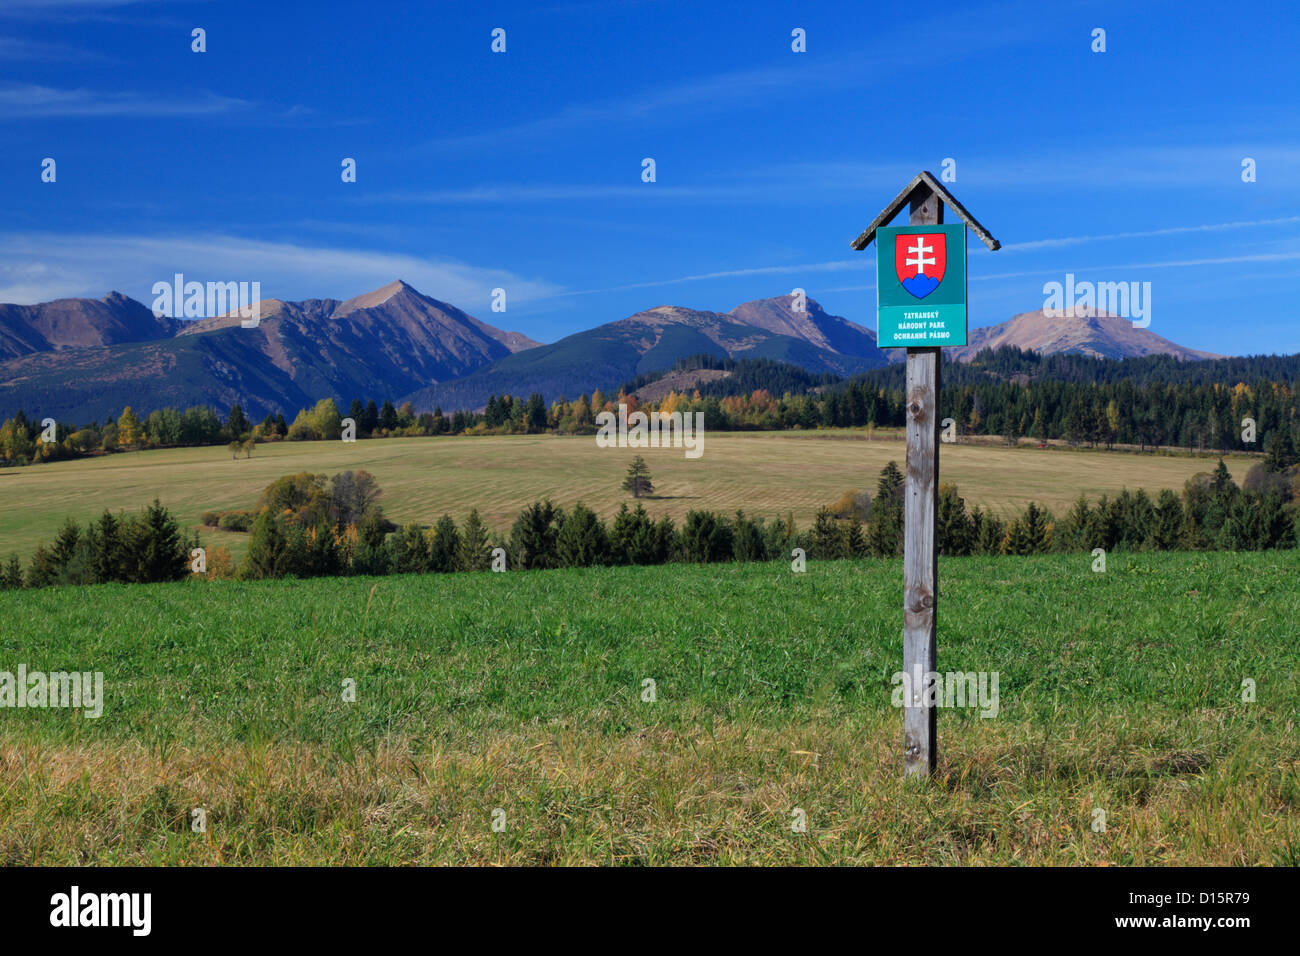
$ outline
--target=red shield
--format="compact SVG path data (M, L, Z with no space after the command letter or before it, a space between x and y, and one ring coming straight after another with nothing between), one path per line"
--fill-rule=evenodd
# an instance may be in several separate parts
M895 271L904 289L917 299L922 299L935 290L942 281L946 268L946 236L942 233L896 234L895 261Z

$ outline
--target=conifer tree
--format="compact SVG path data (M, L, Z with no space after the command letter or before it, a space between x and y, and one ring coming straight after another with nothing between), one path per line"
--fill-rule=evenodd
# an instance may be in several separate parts
M99 583L122 580L122 563L120 521L106 508L97 523L93 526L92 569L94 579Z
M1272 473L1280 473L1299 461L1289 427L1283 426L1276 431L1269 441L1263 463L1265 470Z
M257 516L250 537L250 543L240 573L240 577L255 579L280 577L284 572L288 554L288 542L279 516L264 508Z
M72 518L68 518L56 536L51 552L51 559L60 571L68 568L74 557L81 541L81 530Z
M690 511L680 535L680 547L684 560L703 563L729 560L732 556L732 531L726 521L710 511Z
M424 530L416 523L409 523L388 540L392 551L390 565L395 573L426 573L431 569L430 548L430 541Z
M766 560L767 552L761 525L762 518L757 522L746 517L743 510L738 510L735 519L732 546L733 556L736 561L749 562Z
M1001 520L991 513L986 513L977 508L972 513L972 526L974 531L975 547L976 554L993 555L1000 553L1005 533L1005 529Z
M563 521L563 512L547 500L543 502L535 502L522 511L511 528L510 539L510 553L515 567L522 569L551 568L558 566L556 544L559 528Z
M486 570L491 564L490 544L488 531L477 510L473 509L461 529L457 550L456 566L459 571L477 571Z
M232 440L241 440L245 434L251 430L251 424L248 420L240 404L236 403L231 406L227 422L227 428Z
M176 521L156 498L141 516L132 518L130 523L133 532L128 563L132 570L132 579L141 582L156 582L180 580L189 573L188 549Z
M579 502L564 519L556 538L556 553L559 565L565 567L586 567L605 563L608 559L609 545L606 529L596 514Z
M971 522L966 512L964 499L959 496L956 487L950 484L944 484L940 486L936 526L937 545L939 553L943 555L969 555L973 546Z
M680 536L673 521L669 516L665 515L650 528L646 530L645 537L648 542L650 559L649 563L661 564L675 559L681 549Z
M1098 534L1093 512L1085 495L1081 493L1063 519L1059 527L1059 541L1058 546L1068 550L1085 550L1090 551L1097 546L1093 543Z
M843 551L847 557L859 557L868 553L868 545L863 523L856 513L850 519L844 531L844 540Z
M435 572L443 573L457 570L457 555L460 545L460 535L453 520L450 515L444 514L437 522L430 537L429 562L429 569Z
M58 572L57 566L52 561L50 553L44 544L39 544L34 553L27 572L26 586L32 588L40 588L50 586L56 583Z
M822 507L817 514L814 522L813 531L814 548L813 557L827 559L834 559L844 556L844 550L845 540L836 523L834 516L827 507Z
M1170 550L1178 547L1184 524L1184 514L1182 505L1175 493L1169 489L1162 489L1158 496L1151 522L1147 539L1150 547L1157 550Z
M890 461L882 470L877 484L876 499L877 505L888 502L902 506L905 481L902 473L894 461Z
M634 498L639 498L643 495L651 494L654 490L650 473L643 457L638 455L629 467L622 485L622 489L631 493Z
M23 573L20 561L17 555L11 555L0 571L0 590L14 590L22 588L24 584Z
M868 543L871 554L880 557L894 557L901 551L904 528L904 477L894 461L890 461L882 470L878 481L875 500L872 507L872 516L868 531Z

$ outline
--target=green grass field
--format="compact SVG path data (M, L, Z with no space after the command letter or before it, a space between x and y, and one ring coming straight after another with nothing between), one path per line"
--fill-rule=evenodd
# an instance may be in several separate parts
M0 710L0 864L432 863L1293 864L1300 862L1300 650L1296 552L1111 555L1106 573L1091 573L1089 555L942 560L939 669L1000 673L999 716L983 720L976 710L941 710L939 775L932 782L900 782L901 712L892 707L890 675L901 668L901 561L813 562L799 575L787 563L592 569L494 574L98 587L0 593L0 670L103 670L105 713L95 721L66 710ZM189 829L194 807L208 812L206 833ZM794 808L807 811L807 833L791 832ZM1243 678L1257 682L1257 701L1242 703ZM657 701L641 701L644 679L657 682ZM346 678L356 680L356 703L341 699ZM1106 832L1093 832L1094 809L1106 811ZM495 808L505 811L505 832L490 829Z
M252 459L233 460L222 448L168 449L0 470L0 558L17 551L25 561L40 541L50 541L68 515L85 523L104 509L136 511L156 496L188 526L196 527L204 510L251 509L261 489L280 475L302 471L330 474L361 467L375 474L385 492L385 510L394 521L432 523L445 512L461 520L474 507L497 529L506 529L526 503L548 496L566 508L580 499L608 519L629 496L620 491L621 478L636 451L597 448L592 437L508 436L261 444ZM860 431L707 433L702 458L687 461L680 449L644 449L657 488L647 510L681 519L689 510L703 508L731 513L740 508L757 517L793 513L801 527L810 524L818 508L853 488L873 491L879 471L890 459L902 464L906 454L900 435L879 435L871 441ZM955 444L941 446L941 478L957 483L968 503L1005 512L1020 511L1031 499L1060 513L1082 491L1093 497L1127 488L1180 488L1193 473L1212 470L1215 459ZM205 544L224 544L240 555L247 535L203 531ZM1233 473L1244 478L1245 462L1232 462Z

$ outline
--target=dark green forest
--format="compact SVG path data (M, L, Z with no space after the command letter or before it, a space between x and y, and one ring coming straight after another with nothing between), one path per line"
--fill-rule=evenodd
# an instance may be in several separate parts
M291 423L282 414L251 422L236 404L225 417L208 407L125 410L116 421L48 424L20 412L0 425L0 464L14 465L143 448L225 444L236 454L268 440L337 440L349 426L356 439L411 436L542 433L594 434L596 415L624 403L642 410L703 414L705 428L716 431L905 425L904 368L898 364L844 381L767 359L730 359L701 355L675 363L675 370L721 368L731 375L654 402L639 402L634 391L674 370L638 377L612 396L599 391L567 397L492 395L483 409L444 414L441 408L418 413L409 403L353 399L345 415L330 397L300 411ZM1042 355L1013 348L981 351L971 363L943 363L940 418L951 418L958 435L993 436L1012 442L1025 438L1096 446L1171 447L1197 451L1261 451L1283 434L1291 444L1300 443L1297 388L1300 383L1300 356L1269 356L1186 362L1163 356L1116 360L1074 355Z

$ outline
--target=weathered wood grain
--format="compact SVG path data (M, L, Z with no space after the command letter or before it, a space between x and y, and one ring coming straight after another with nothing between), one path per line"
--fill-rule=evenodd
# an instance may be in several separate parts
M911 679L911 699L904 703L904 770L907 777L931 774L937 765L937 709L925 705L926 675L937 670L937 565L938 399L940 386L941 360L939 348L909 348L906 359L906 436L907 440L904 513L904 669ZM943 208L939 193L923 182L911 192L910 223L914 225L942 224Z
M861 252L872 240L877 230L892 221L905 204L911 203L914 211L916 195L934 194L942 204L948 206L969 229L992 251L999 250L1000 244L941 184L929 171L922 171L897 195L859 236L851 242L851 247ZM941 223L943 219L918 221L913 214L911 224L916 225Z

